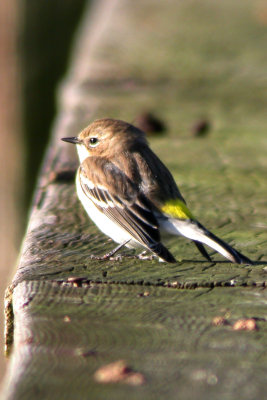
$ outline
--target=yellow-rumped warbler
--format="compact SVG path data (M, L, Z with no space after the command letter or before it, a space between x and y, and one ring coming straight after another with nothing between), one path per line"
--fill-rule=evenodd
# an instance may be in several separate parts
M232 262L238 263L253 264L249 259L210 232L198 222L189 210L170 172L148 146L144 132L130 124L119 120L109 119L100 119L95 121L86 128L77 137L61 138L64 141L76 144L81 165L77 171L76 184L78 196L89 216L103 233L110 237L120 245L104 257L108 258L124 245L130 248L142 247L149 250L163 260L169 262L175 262L175 258L161 242L161 234L181 235L192 240L202 255L212 261L203 245L206 244L221 254Z

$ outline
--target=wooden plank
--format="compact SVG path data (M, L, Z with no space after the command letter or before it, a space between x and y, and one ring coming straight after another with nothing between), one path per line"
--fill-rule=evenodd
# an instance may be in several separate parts
M128 399L185 398L222 399L226 397L247 399L264 398L266 387L266 346L267 332L265 318L266 291L259 292L254 289L223 288L209 289L181 290L155 287L143 288L138 285L105 284L85 284L81 287L76 287L71 283L58 284L57 282L25 281L16 286L13 299L16 325L14 341L17 355L12 360L10 398L23 399L89 398ZM144 375L145 382L142 386L130 387L125 384L99 384L94 379L94 373L101 366L124 358L130 366ZM258 330L253 332L233 331L232 324L244 316L257 318ZM229 325L214 326L211 321L219 313L226 316Z
M19 242L18 238L21 233L21 205L17 200L18 196L22 199L24 194L22 190L23 186L24 175L21 166L23 162L22 142L20 114L21 110L21 101L20 94L18 90L19 82L19 76L17 54L18 17L17 12L17 4L15 0L0 3L0 88L0 124L1 140L2 144L0 148L0 250L1 257L0 260L0 271L1 275L0 288L0 296L3 298L6 286L11 279L13 274L11 270L16 260ZM0 381L2 381L6 366L4 356L1 352L0 357ZM0 320L0 347L4 347L3 322L2 317ZM0 309L0 314L3 315L3 302L1 302Z
M238 9L228 0L217 9L210 0L205 0L203 10L195 1L188 3L171 0L154 3L150 1L124 2L102 0L85 18L73 56L72 67L61 90L60 110L42 172L17 272L7 293L7 349L12 353L4 391L4 399L56 398L141 398L176 397L206 399L244 399L261 398L266 390L265 378L266 370L266 321L264 307L266 303L266 251L267 235L265 227L266 124L265 111L266 91L257 90L263 84L260 72L266 70L267 59L263 63L261 46L249 40L251 32L263 34L258 19L252 19L253 2L239 0ZM75 195L74 178L77 158L73 148L60 141L60 137L73 136L94 118L109 116L133 121L147 107L162 118L168 130L160 137L151 137L151 145L172 171L194 213L209 228L257 262L254 267L232 265L215 254L216 265L202 260L190 242L176 238L168 244L178 261L172 265L126 258L104 262L90 260L90 254L101 254L114 246L88 219ZM133 389L124 383L106 385L95 382L94 373L99 366L124 358L129 365L144 376L145 383ZM204 111L208 112L214 128L206 138L197 138L188 132L189 122ZM235 65L242 65L243 51L245 45L248 59L253 63L249 80L241 78L222 55L235 54ZM237 331L232 328L237 320L251 318L258 327L252 331ZM217 316L224 317L227 325L213 326L212 321ZM223 36L228 46L220 52L216 50ZM236 28L235 35L229 34L228 26ZM228 105L229 99L236 104L236 111ZM222 22L221 15L228 15L227 22ZM238 96L236 79L241 86ZM260 107L254 107L255 97Z

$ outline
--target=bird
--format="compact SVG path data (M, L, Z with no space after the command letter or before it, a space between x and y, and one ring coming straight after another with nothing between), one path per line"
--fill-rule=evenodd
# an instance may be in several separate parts
M195 217L189 209L170 171L150 148L144 132L131 124L121 120L109 118L102 118L94 121L76 136L62 138L62 140L76 145L80 163L76 176L76 188L78 197L88 215L100 230L118 244L114 249L98 259L109 259L123 247L145 250L163 262L175 263L176 259L163 242L163 237L174 236L182 236L193 241L199 251L208 261L213 261L204 246L205 244L233 263L242 264L252 264L252 261L204 227Z

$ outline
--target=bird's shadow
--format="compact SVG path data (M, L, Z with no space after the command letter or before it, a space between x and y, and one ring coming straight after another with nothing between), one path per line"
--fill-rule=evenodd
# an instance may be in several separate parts
M184 259L180 261L177 262L181 264L183 263L205 264L209 263L205 268L204 266L203 271L213 267L217 264L236 264L231 262L227 260L215 260L211 262L211 263L205 260L196 260L188 259ZM267 265L267 261L252 261L251 259L252 263L250 264L238 264L239 266L246 267L251 267L261 265Z
M135 255L135 250L129 251L129 249L125 251L120 252L117 256L113 257L106 257L107 254L101 257L91 255L92 259L96 259L105 261L110 260L116 261L117 260L128 259L151 260L156 258L156 256L155 255L151 255L143 258L141 257L142 253L138 255L136 253ZM217 264L237 264L235 263L231 263L231 261L227 260L214 260L210 261L203 259L179 259L181 260L177 260L176 264L209 264L202 270L205 270L213 267ZM237 265L243 266L247 266L251 267L261 265L267 265L267 261L258 261L260 260L252 261L251 259L251 264L239 264Z

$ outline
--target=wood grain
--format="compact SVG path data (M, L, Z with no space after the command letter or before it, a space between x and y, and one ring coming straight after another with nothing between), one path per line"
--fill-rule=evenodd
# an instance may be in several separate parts
M15 330L14 343L16 350L10 377L15 393L9 398L58 398L59 390L63 399L84 398L145 398L150 399L166 397L177 398L177 393L183 398L195 398L222 399L227 394L235 399L238 393L242 399L264 398L266 370L266 356L265 347L267 332L263 302L266 302L266 292L253 289L226 288L185 290L154 287L143 288L137 285L105 284L92 284L77 288L72 284L60 284L56 282L26 281L16 285L13 296L14 312L17 325ZM144 385L130 390L125 384L102 385L94 381L93 374L99 367L124 358L130 366L143 374L146 380ZM254 332L233 331L232 326L234 322L244 315L248 317L257 317L258 330ZM227 316L229 325L224 326L214 326L211 321L219 313Z

